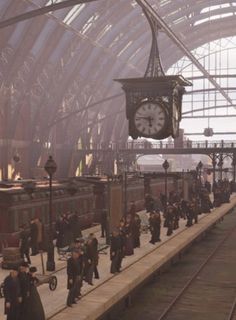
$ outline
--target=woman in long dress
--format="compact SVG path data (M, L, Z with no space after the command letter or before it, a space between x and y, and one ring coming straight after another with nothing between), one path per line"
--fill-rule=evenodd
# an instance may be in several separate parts
M35 275L37 271L36 267L31 267L29 270L29 277L30 287L29 298L27 302L25 320L46 320L44 311L40 296L36 287L39 281Z

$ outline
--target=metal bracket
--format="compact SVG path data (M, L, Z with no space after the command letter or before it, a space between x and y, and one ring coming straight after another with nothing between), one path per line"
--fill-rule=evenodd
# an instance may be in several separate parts
M158 37L158 33L161 28L156 20L146 9L146 8L142 6L142 9L147 19L151 29L152 35L152 42L151 49L148 62L147 69L146 69L144 77L146 78L150 77L154 77L165 76L161 61L158 45L158 40L157 42Z

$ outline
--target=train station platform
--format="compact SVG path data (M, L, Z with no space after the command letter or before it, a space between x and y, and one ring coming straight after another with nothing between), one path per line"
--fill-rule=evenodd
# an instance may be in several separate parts
M230 203L225 204L220 207L215 209L209 214L200 214L198 223L189 228L185 227L186 220L180 219L180 228L174 232L172 236L166 237L166 229L162 227L161 234L162 242L155 245L149 243L150 237L150 233L143 233L141 236L141 247L136 249L133 256L126 257L123 261L122 273L114 275L110 274L110 263L109 250L107 249L105 253L100 255L98 268L100 275L100 279L94 281L94 287L84 284L82 290L82 297L78 304L69 309L65 305L67 294L66 284L67 280L66 271L66 261L56 261L57 270L55 273L58 279L58 287L54 292L50 291L47 285L43 285L38 288L44 307L47 319L58 320L94 320L100 318L105 314L115 305L126 298L134 290L141 285L156 272L167 263L180 254L192 242L211 227L233 208L236 206L236 195L232 195ZM100 235L99 225L85 231L84 235L94 231L97 236L101 244L104 240L99 237ZM33 264L37 266L40 271L40 257L37 256L33 258ZM8 272L5 270L0 270L0 281L2 281ZM3 299L0 300L0 314L3 314ZM145 217L145 211L139 213Z

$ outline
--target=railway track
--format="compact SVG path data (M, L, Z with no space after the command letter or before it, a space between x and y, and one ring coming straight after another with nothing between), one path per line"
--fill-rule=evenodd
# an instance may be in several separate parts
M194 246L189 254L184 257L182 262L170 269L170 271L161 276L156 283L145 289L145 292L137 296L137 304L140 306L135 305L121 317L119 319L124 320L134 318L138 320L141 319L149 320L153 319L158 320L183 320L187 319L196 320L236 320L236 217L236 211L226 217L223 223L216 228L202 241Z

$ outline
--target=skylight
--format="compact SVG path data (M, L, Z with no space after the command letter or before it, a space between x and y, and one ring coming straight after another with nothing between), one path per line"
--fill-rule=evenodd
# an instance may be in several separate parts
M84 8L85 6L84 2L83 4L79 4L75 6L70 10L66 16L63 21L64 23L70 25L79 15Z

